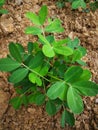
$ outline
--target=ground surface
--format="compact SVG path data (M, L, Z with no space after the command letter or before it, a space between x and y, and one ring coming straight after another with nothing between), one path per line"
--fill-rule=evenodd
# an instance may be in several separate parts
M97 82L98 84L98 12L97 10L94 14L93 12L88 13L84 13L80 10L72 11L68 3L64 9L58 9L55 5L55 0L23 0L23 4L12 2L14 1L9 0L7 5L3 6L9 10L9 14L1 16L0 19L0 58L6 56L8 52L8 46L9 42L18 42L26 46L27 42L29 41L33 41L35 40L33 36L29 35L29 36L24 34L24 31L25 27L31 24L25 17L25 13L29 11L37 12L41 6L41 5L45 4L48 6L49 12L49 16L61 18L65 31L63 34L57 35L57 38L63 38L68 36L72 38L76 37L76 36L80 38L81 42L81 46L82 45L87 48L88 52L87 56L83 59L87 62L88 66L88 67L91 71L93 76L92 77L93 81ZM60 113L53 117L49 117L44 110L44 106L40 107L38 107L34 105L30 105L27 107L22 107L20 110L16 111L8 104L10 98L14 97L15 93L13 86L7 82L7 74L5 73L1 73L0 71L0 130L62 130L62 129L59 122L60 117ZM98 130L98 96L94 97L84 97L85 108L84 112L80 115L76 117L76 125L73 127L65 126L64 130Z

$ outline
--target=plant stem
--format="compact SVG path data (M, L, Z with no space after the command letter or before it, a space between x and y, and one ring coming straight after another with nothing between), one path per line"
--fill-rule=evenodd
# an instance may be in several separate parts
M49 73L48 72L48 76L50 76L50 77L59 81L65 81L61 79L54 76Z
M51 81L41 75L37 72L31 69L27 66L24 64L22 64L23 66L35 74L49 82Z

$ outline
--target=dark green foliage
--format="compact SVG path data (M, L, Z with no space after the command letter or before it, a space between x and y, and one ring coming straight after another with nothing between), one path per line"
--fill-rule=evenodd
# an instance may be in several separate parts
M55 40L54 33L60 32L58 33L65 31L61 25L61 21L57 19L52 20L50 19L47 26L44 25L44 23L47 19L47 7L43 5L37 16L35 13L29 12L25 15L35 24L34 27L30 27L25 30L27 34L33 34L38 37L38 41L34 43L28 42L26 50L21 44L17 43L9 43L9 54L7 58L0 59L0 71L10 72L9 81L14 84L17 95L18 96L13 98L9 101L15 109L19 109L23 105L27 105L33 103L37 105L41 105L45 104L46 108L46 112L50 115L56 114L59 110L63 110L61 118L61 126L64 127L67 123L72 126L73 126L75 122L74 115L83 112L84 107L82 99L82 96L94 96L98 94L98 85L91 81L91 72L88 70L83 68L82 66L87 64L81 60L86 53L86 49L81 46L78 37L73 40L69 38L59 40Z

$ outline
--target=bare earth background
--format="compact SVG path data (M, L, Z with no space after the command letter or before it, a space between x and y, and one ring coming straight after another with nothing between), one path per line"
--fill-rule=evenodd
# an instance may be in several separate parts
M72 38L76 37L76 36L80 38L81 44L82 45L87 48L88 52L86 57L84 57L84 59L88 65L87 67L91 70L92 74L92 80L98 83L98 9L96 12L84 13L80 9L75 11L71 11L71 7L68 3L63 9L58 9L55 5L55 0L25 0L21 3L13 2L13 0L8 0L7 4L3 6L9 11L9 14L0 16L0 58L4 57L7 55L8 51L8 44L13 41L13 42L17 42L22 44L22 45L26 46L28 41L35 41L35 40L34 36L30 35L25 35L24 30L27 26L32 25L29 21L25 16L25 13L29 11L38 12L38 11L42 5L46 4L47 5L49 10L49 14L48 15L53 18L57 17L61 19L62 21L63 27L65 28L65 32L63 34L57 35L56 36L58 39L67 37L68 36ZM19 110L15 111L9 104L9 99L15 96L15 92L13 87L12 85L8 83L7 78L8 74L0 72L0 130L94 130L98 130L98 96L89 98L90 97L85 97L83 98L85 106L84 112L80 115L76 115L76 123L74 127L71 127L67 126L63 129L60 126L59 119L60 121L60 112L55 116L52 117L48 116L43 105L41 108L35 105L30 105L27 107L23 107Z

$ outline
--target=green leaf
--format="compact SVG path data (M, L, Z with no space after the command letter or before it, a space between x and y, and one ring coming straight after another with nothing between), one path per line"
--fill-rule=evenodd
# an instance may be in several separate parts
M83 61L81 60L77 60L77 63L83 66L87 66L87 64Z
M7 14L8 12L8 11L4 9L0 9L0 14Z
M33 73L30 73L29 75L29 79L32 83L36 83L36 79L37 75Z
M72 3L72 9L77 9L79 7L86 8L86 2L85 4L84 0L74 0Z
M61 121L61 126L64 127L65 127L65 123L67 123L71 126L73 126L75 123L74 115L71 113L65 110L64 110L62 114Z
M57 33L64 32L64 28L62 27L61 22L59 19L55 19L55 20L51 22L47 27L46 25L45 31L48 32L53 33Z
M98 10L98 1L95 1L90 3L90 8L92 11L96 11L97 8Z
M42 33L42 30L40 28L33 26L35 27L29 26L31 27L27 27L25 30L25 33L28 34L38 35Z
M55 41L52 43L54 46L59 46L67 43L67 39L61 39L63 40Z
M27 49L28 47L28 53L32 54L33 49L34 47L32 42L28 42Z
M36 78L36 82L38 86L42 86L42 82L41 78L37 76Z
M74 50L76 48L79 46L80 41L77 37L73 40L72 40L69 38L65 39L67 40L67 46Z
M28 95L27 99L28 97L28 101L30 104L35 103L36 103L36 98L40 93L38 91L37 93L33 93L29 95Z
M18 69L12 73L10 77L9 76L9 81L15 84L16 83L20 82L21 81L27 76L28 72L29 71L25 68L20 68Z
M77 66L72 66L68 68L64 75L64 77L65 81L71 83L76 82L79 77L80 77L83 72L83 69L81 67Z
M76 88L70 87L69 88L67 94L67 102L68 106L72 111L73 113L78 114L82 112L83 110L83 103L82 99L79 95L75 89Z
M87 52L86 53L86 48L85 48L81 46L80 47L79 45L78 50L80 50L82 54L82 56L85 56Z
M47 36L46 37L46 38L50 44L54 42L55 39L53 35L49 35Z
M43 45L43 46L42 50L45 56L50 57L50 58L55 56L55 53L52 46L50 45Z
M42 25L43 25L46 19L48 11L47 10L47 6L45 5L43 5L40 10L39 13L39 20L41 24Z
M10 104L15 108L13 109L17 109L16 110L20 108L22 101L21 103L21 98L19 97L15 97L10 100Z
M6 71L7 72L12 71L16 69L22 65L16 61L13 60L9 58L3 58L1 59L0 60L0 71Z
M56 46L58 47L54 47L54 51L58 54L65 55L63 56L68 56L73 54L73 50L70 48L66 46Z
M0 0L0 6L3 6L5 4L5 0Z
M91 77L91 72L89 70L85 69L84 71L83 69L83 72L79 79L76 81L86 81L90 79Z
M16 44L12 43L10 43L9 46L9 51L12 57L16 60L20 62L22 62L22 58L18 48Z
M45 100L45 95L43 94L38 95L36 97L36 101L35 101L37 105L41 105L44 104Z
M40 77L33 73L30 73L29 75L29 79L32 83L36 83L38 86L42 86L42 79L41 81Z
M82 54L81 51L77 50L74 50L74 52L72 56L73 58L72 59L72 63L74 63L76 61L81 59L82 58Z
M65 87L63 92L58 96L62 101L66 100L67 96L67 92L69 87L65 84Z
M66 120L65 122L66 115L65 114L65 110L64 110L61 117L61 122L60 120L61 127L65 128L63 127L65 127Z
M44 76L48 73L49 67L46 63L45 67L44 65L39 72L42 76Z
M40 26L41 24L40 25L39 15L38 17L35 13L31 12L27 12L26 15L26 17L30 20L36 25Z
M56 112L56 107L54 103L51 101L47 101L46 104L46 111L49 115L53 116L52 115L56 114L57 110Z
M29 68L33 69L38 67L38 66L42 65L44 58L44 56L42 52L41 51L37 52L38 53L34 56L35 57L31 59L29 63Z
M69 112L65 110L65 119L67 123L71 126L73 126L75 123L74 114Z
M24 47L19 43L15 43L15 46L16 44L18 51L19 49L19 53L21 54L21 57L23 57L25 53Z
M77 82L71 85L78 90L79 90L79 93L80 91L83 95L88 96L96 96L98 93L98 85L95 83L91 81L81 81Z
M45 36L44 38L44 36L40 34L39 36L38 34L39 39L45 44L50 45L50 44L46 38Z
M27 106L28 104L28 100L26 95L22 95L21 97L21 101L23 105Z
M57 82L51 86L50 87L47 92L47 96L51 99L55 99L59 97L63 92L64 91L66 86L65 87L65 82L61 81L59 81Z

